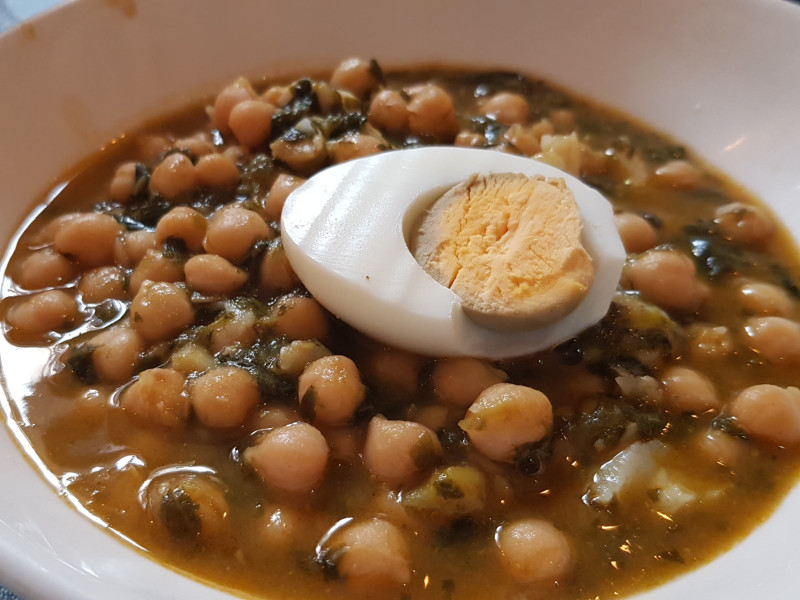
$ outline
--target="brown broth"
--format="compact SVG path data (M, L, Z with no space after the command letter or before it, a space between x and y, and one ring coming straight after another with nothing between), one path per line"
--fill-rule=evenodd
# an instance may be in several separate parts
M514 382L541 389L552 401L557 425L542 473L529 477L513 465L495 463L459 443L445 443L444 464L469 461L485 472L490 483L484 512L454 521L402 512L396 496L404 491L374 483L356 455L364 436L365 416L349 428L322 428L330 439L337 439L324 483L311 494L293 495L266 487L240 458L266 418L255 411L243 426L215 432L190 419L184 427L168 430L144 424L118 406L119 385L80 382L60 360L91 331L126 318L121 314L107 318L97 306L80 305L87 316L76 330L28 345L7 328L0 356L6 374L13 370L17 346L32 345L50 349L37 354L44 376L29 387L7 389L18 426L63 492L158 561L237 593L269 598L350 598L353 591L342 581L327 578L314 559L316 544L336 521L361 514L387 513L406 532L413 571L411 583L396 591L398 597L448 600L452 598L605 599L653 587L718 556L764 520L797 479L798 457L796 450L737 438L744 451L734 468L708 459L696 445L718 416L717 412L686 416L623 398L602 361L570 360L564 348L498 364ZM477 76L468 72L426 71L390 74L387 83L396 89L416 81L437 80L451 92L459 114L474 114L475 96L498 88L524 92L532 104L532 121L563 109L572 111L581 141L596 152L636 154L648 168L688 153L671 141L617 115L535 81L509 75ZM625 447L625 433L604 444L597 441L618 425L600 415L599 427L587 422L587 415L615 404L629 406L638 418L658 419L658 430L641 439L657 438L674 450L659 465L702 499L671 515L659 509L659 488L641 489L635 499L599 508L583 501L594 472ZM12 281L22 260L40 245L36 237L48 222L65 211L88 210L103 200L117 164L139 157L136 140L144 133L183 135L209 126L202 108L196 107L124 138L84 164L9 250L1 309L2 317L24 292ZM615 158L603 173L584 174L586 181L601 187L617 209L656 214L661 223L659 243L688 248L686 225L712 221L716 207L731 201L756 202L728 180L706 170L703 186L696 190L628 183ZM174 469L212 473L225 484L230 509L224 534L213 542L175 540L158 520L141 507L140 490L155 471ZM556 584L515 584L501 568L493 538L498 525L530 514L547 519L570 537L576 566ZM437 360L418 356L421 377L411 397L380 382L370 371L372 357L383 349L333 318L330 350L354 358L370 389L371 411L408 419L436 403L428 377ZM656 377L668 362L693 367L708 375L723 400L754 383L770 382L782 386L800 386L796 367L762 361L738 336L734 353L723 362L691 357L685 340L676 341L670 357L651 367ZM696 321L740 330L745 311L730 298L740 280L735 272L707 279L711 295L698 312L671 315L680 328ZM756 255L759 262L751 270L778 284L798 280L797 250L782 230ZM265 521L276 507L290 507L304 522L288 547L271 547L264 540ZM581 344L611 353L618 350L595 331L581 335ZM449 409L439 438L457 433L458 410ZM259 410L286 407L286 399L264 400ZM386 136L394 147L419 141Z

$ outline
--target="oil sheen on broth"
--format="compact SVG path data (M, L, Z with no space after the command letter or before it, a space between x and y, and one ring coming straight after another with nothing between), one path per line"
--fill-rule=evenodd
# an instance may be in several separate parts
M10 374L18 360L39 360L40 381L7 390L18 427L61 491L161 562L237 592L271 598L350 597L355 594L411 598L606 598L648 588L707 561L737 542L766 516L796 479L800 418L797 256L786 234L753 199L691 158L683 147L618 115L520 74L433 69L383 73L375 62L349 60L328 76L257 84L238 79L207 103L133 133L81 166L21 234L9 252L3 288L3 368ZM628 258L618 294L603 322L549 351L503 362L418 356L378 345L326 313L303 289L282 253L279 227L280 209L289 191L327 164L382 151L428 144L458 144L520 154L551 163L601 190L614 205ZM523 411L535 425L515 432L506 417Z

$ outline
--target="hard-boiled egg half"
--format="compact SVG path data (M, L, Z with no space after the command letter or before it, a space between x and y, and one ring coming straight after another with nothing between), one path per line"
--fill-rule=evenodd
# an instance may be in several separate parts
M496 359L515 357L546 349L566 340L599 321L606 314L620 277L626 255L614 223L612 206L600 193L560 170L532 159L489 150L449 147L427 147L382 153L333 166L315 175L288 197L282 213L282 237L288 260L305 286L324 307L359 331L383 343L429 356L472 356Z

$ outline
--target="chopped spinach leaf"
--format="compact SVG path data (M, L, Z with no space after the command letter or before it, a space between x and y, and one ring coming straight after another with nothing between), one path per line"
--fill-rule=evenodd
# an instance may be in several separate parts
M481 529L478 525L475 520L469 517L463 517L454 520L446 527L441 529L436 532L436 540L438 545L446 547L471 542L480 533Z
M666 415L645 405L638 405L619 399L603 398L595 409L588 413L582 413L568 417L562 417L554 426L556 433L570 440L588 457L598 451L613 447L627 434L631 433L631 427L635 426L636 439L645 440L654 438L662 432L667 423Z
M331 141L337 139L349 134L359 133L362 129L367 120L367 115L360 112L352 112L332 115L326 118L327 126L330 130L328 137Z
M514 465L517 471L522 475L528 477L535 477L541 474L544 470L550 455L550 443L552 438L548 438L547 440L534 443L524 444L516 449L514 460Z
M315 555L314 562L321 571L323 578L327 581L334 581L341 578L338 568L338 562L347 550L347 548L342 547L338 548L327 548L319 550Z
M469 443L465 432L460 428L456 426L451 427L447 427L437 430L437 436L445 451L461 453L468 447Z
M113 217L129 231L147 230L149 228L147 226L126 214L117 214Z
M749 439L748 435L742 428L734 417L728 416L717 416L711 423L711 427L727 434L733 437L744 439Z
M369 63L369 74L375 81L381 85L385 85L386 81L383 71L376 59L371 59Z
M300 412L303 417L310 422L314 421L316 417L317 391L312 384L300 400Z
M497 145L502 142L502 138L509 127L492 118L483 116L474 116L469 118L469 126L473 132L483 135L490 145Z
M84 384L90 385L98 381L98 375L93 364L93 354L97 346L89 344L82 344L74 349L70 354L66 362L66 364L76 378Z
M162 255L169 261L181 264L186 262L191 255L184 239L182 238L170 236L165 239L162 245Z
M275 369L280 348L287 342L280 338L267 341L260 340L250 347L233 346L228 348L217 357L224 364L234 365L244 369L251 373L256 380L262 398L290 402L295 399L297 383L277 373Z
M292 100L285 106L276 111L272 117L271 140L281 137L303 118L311 115L320 113L320 104L311 79L303 78L296 82L292 88Z
M163 495L160 507L160 517L167 530L174 539L186 541L194 539L201 533L201 521L198 512L199 506L193 500L188 492L181 487L167 490Z
M131 198L134 201L141 201L146 200L149 195L150 172L144 164L136 162L134 174L134 183L132 191Z

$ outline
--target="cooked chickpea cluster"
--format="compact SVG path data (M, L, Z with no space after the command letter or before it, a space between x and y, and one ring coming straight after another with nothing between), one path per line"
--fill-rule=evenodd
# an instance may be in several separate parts
M486 564L517 589L569 590L589 560L576 509L606 523L575 490L586 489L596 468L627 447L680 430L705 468L742 469L755 453L780 453L800 446L800 327L797 290L768 257L779 244L780 230L765 209L730 198L678 222L659 204L642 211L639 196L702 194L720 184L673 147L657 158L633 146L625 135L606 141L580 129L587 116L564 99L537 98L535 85L502 74L486 75L479 86L437 73L420 80L386 76L374 61L345 59L326 81L309 79L258 87L241 77L223 89L205 109L205 121L192 132L142 134L105 180L95 206L55 206L24 233L9 267L12 291L2 300L6 334L14 345L52 345L59 366L50 384L75 386L76 406L111 411L138 462L124 473L136 484L137 510L181 548L227 548L238 530L239 561L257 563L258 552L302 553L318 577L344 579L348 593L371 596L428 586L428 549L465 528ZM280 213L289 194L326 165L418 144L454 144L511 152L547 162L600 187L617 206L616 224L628 257L616 300L602 323L544 354L501 363L474 357L424 357L380 346L348 329L308 294L285 255L280 236ZM213 448L215 463L161 448L193 448ZM727 362L750 374L726 378Z

